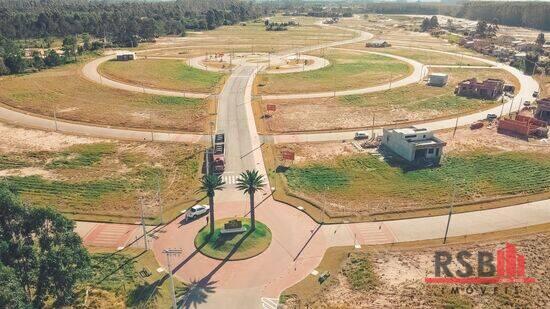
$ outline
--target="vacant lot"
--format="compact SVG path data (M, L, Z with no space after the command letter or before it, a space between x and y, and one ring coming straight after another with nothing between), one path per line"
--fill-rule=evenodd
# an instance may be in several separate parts
M324 57L329 60L331 64L324 68L317 70L299 73L280 74L272 75L266 74L260 75L257 80L258 90L262 94L300 93L311 92L336 91L359 88L382 84L394 80L398 80L410 74L412 69L405 63L395 59L378 55L361 53L352 51L332 50L328 50Z
M264 21L250 22L245 26L238 25L221 27L214 30L198 33L189 33L189 38L171 39L162 39L156 44L145 44L140 49L160 48L169 47L174 48L169 50L144 52L148 55L165 56L188 57L218 52L252 52L256 51L263 52L277 52L294 48L315 45L348 39L357 35L353 32L334 28L320 26L314 23L322 19L304 17L298 17L295 21L300 22L300 26L289 27L287 31L265 31ZM271 20L278 22L290 21L291 17L277 16Z
M86 307L91 308L166 308L172 305L169 276L164 272L157 272L159 265L151 251L145 251L138 249L126 249L122 252L114 252L101 248L90 248L92 269L92 275L86 286L89 290ZM174 279L176 292L178 297L187 291L187 286ZM82 291L81 300L85 299L85 291Z
M370 48L365 48L365 50L376 51L401 56L415 60L424 64L435 65L461 65L490 66L483 62L458 56L451 55L435 52L428 52L420 50L401 48L386 48L382 49Z
M447 117L489 108L499 103L499 101L488 101L458 97L453 93L456 85L462 80L473 77L483 80L490 77L503 79L519 88L518 80L510 74L502 70L490 69L479 69L433 68L430 72L440 72L449 74L449 83L444 87L430 87L422 83L397 88L389 90L362 95L355 95L314 99L286 100L264 100L261 105L261 113L265 115L267 104L274 104L278 107L276 112L270 112L273 117L265 120L266 127L273 132L284 132L356 128L372 126L374 117L375 126Z
M331 278L321 285L311 275L296 285L286 290L282 299L287 299L285 308L362 308L366 307L411 308L536 308L547 307L550 302L550 298L547 292L550 287L550 278L547 273L550 266L547 256L550 252L550 233L542 232L529 236L516 236L500 241L486 241L474 244L455 244L444 247L432 247L416 249L404 249L370 248L360 251L341 247L329 249L317 270L321 272L325 270L331 270ZM495 292L496 285L472 285L471 293L466 292L467 285L431 285L423 282L424 278L434 276L433 260L434 252L440 250L448 251L454 254L462 250L467 250L475 254L480 251L494 252L498 249L504 248L506 241L515 244L519 253L525 256L526 275L538 279L537 283L527 285L519 284L510 285L500 284ZM451 287L456 287L460 289L458 294L451 293ZM460 265L454 264L451 269L461 269ZM485 289L485 295L482 294L481 288Z
M550 148L532 144L516 145L508 144L509 149L498 148L501 139L495 138L493 143L489 140L477 147L470 145L467 150L457 151L461 142L447 139L450 150L442 161L440 167L409 171L402 169L396 157L387 162L378 155L357 152L352 145L339 143L287 145L280 146L279 150L292 148L296 153L295 163L284 172L288 189L293 193L321 205L332 214L348 215L361 213L366 215L391 211L427 209L436 206L446 205L452 201L453 190L457 191L455 203L475 202L493 198L548 192L550 188L550 161L544 158Z
M53 118L54 108L58 118L68 120L85 122L102 125L139 128L150 128L202 132L208 121L208 101L198 99L178 98L149 95L124 91L102 86L87 80L80 75L81 63L78 63L27 75L4 77L0 83L0 102L9 106Z
M194 199L202 160L201 147L178 144L135 143L71 137L66 138L59 134L19 129L17 134L7 133L2 138L8 147L1 149L0 158L0 178L14 186L20 193L23 200L36 205L53 207L63 212L77 215L81 218L93 218L97 215L104 217L139 217L140 211L139 197L143 197L146 217L158 217L160 210L156 194L159 189L164 209L168 210ZM43 142L36 142L29 148L26 141L30 138L35 140L41 136L48 139Z
M181 91L185 91L205 93L216 93L219 91L224 74L220 73L210 72L190 67L182 60L166 60L144 59L137 59L139 60L125 62L121 61L109 61L103 64L100 68L100 72L113 79L127 83L156 88Z

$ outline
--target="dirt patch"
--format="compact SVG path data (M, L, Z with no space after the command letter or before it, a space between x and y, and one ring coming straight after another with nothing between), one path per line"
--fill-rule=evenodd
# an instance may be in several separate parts
M0 123L0 153L6 153L10 152L12 153L32 151L57 151L75 144L88 144L101 142L105 142L108 140L102 139L66 135L55 132L51 132L14 127Z
M519 88L518 80L510 74L502 70L490 69L460 69L434 68L429 71L449 74L449 83L443 87L430 87L422 83L414 84L389 90L361 95L352 95L340 97L331 97L311 99L283 100L263 100L260 105L262 115L268 114L267 105L276 105L276 112L269 112L273 117L262 120L268 131L280 133L285 132L293 132L363 128L374 126L393 125L449 117L486 109L499 104L499 101L469 99L454 95L454 88L462 80L473 77L483 80L490 77L503 79Z
M466 152L483 147L497 151L510 151L533 152L544 154L550 154L550 140L546 139L532 139L526 140L502 134L497 133L496 127L485 123L484 127L480 129L474 130L467 128L459 128L454 134L452 129L438 132L438 136L447 142L445 149L445 153Z
M377 285L368 290L364 291L353 289L348 278L341 273L335 274L333 279L318 293L306 299L295 299L290 303L317 308L360 308L371 307L430 308L439 307L458 308L501 308L505 307L528 308L540 308L547 307L550 303L550 296L547 292L550 287L550 260L546 259L550 251L550 233L549 232L508 240L515 244L519 253L525 256L526 275L537 279L538 283L528 284L472 285L473 293L469 294L465 291L466 286L452 285L460 288L459 294L452 294L450 285L431 285L423 282L424 277L434 277L434 252L438 250L445 250L455 254L461 250L468 250L475 254L480 251L494 252L504 247L505 241L487 241L482 243L397 251L391 250L369 250L370 260L373 265L378 278ZM451 269L463 269L455 262ZM482 287L489 291L484 295L480 294ZM297 306L290 304L286 308L297 308ZM494 293L496 286L498 290Z

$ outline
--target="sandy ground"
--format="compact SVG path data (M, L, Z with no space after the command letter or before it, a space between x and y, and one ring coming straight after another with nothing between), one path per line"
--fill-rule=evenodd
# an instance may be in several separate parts
M498 151L510 151L533 152L544 154L550 154L550 139L530 139L529 141L514 137L502 134L496 133L496 127L485 122L484 128L473 130L467 128L461 128L457 130L453 139L453 130L444 131L438 134L438 137L448 142L445 148L445 153L465 152L484 147Z
M374 267L379 284L370 291L357 291L352 289L345 276L341 274L337 274L333 284L330 284L309 303L310 308L364 308L368 307L385 308L429 308L450 306L455 307L460 304L475 308L501 308L505 307L528 308L547 308L550 304L550 296L548 292L550 285L550 261L547 257L550 252L550 233L543 233L509 241L517 246L518 253L525 255L526 265L526 275L535 278L539 282L527 285L523 284L499 284L497 292L493 292L496 285L472 285L473 293L467 294L465 285L431 285L423 282L424 278L434 276L433 256L436 250L445 250L455 254L459 251L465 249L475 254L480 251L494 252L499 249L504 247L506 241L495 241L478 244L457 245L441 248L431 248L402 251L376 251L370 252L370 260ZM451 294L450 289L455 286L462 288L458 295ZM454 269L462 269L456 262L449 268ZM486 295L481 295L481 288L486 288ZM509 288L508 293L505 292L505 287ZM288 308L294 308L291 304Z
M29 129L15 127L0 123L0 153L13 152L11 153L34 151L56 151L77 144L86 144L102 142L108 141L104 139L91 138L60 134L60 133Z

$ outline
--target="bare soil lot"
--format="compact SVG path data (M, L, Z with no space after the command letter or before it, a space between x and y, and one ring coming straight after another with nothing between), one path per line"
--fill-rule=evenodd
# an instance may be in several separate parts
M547 291L550 287L549 261L546 257L550 252L550 235L547 231L527 236L513 236L503 240L484 241L470 244L455 244L443 247L427 247L415 249L394 249L374 247L352 253L353 249L339 248L330 248L317 271L332 270L332 277L321 285L310 276L284 292L283 297L286 301L286 308L361 308L366 307L389 308L513 308L539 308L548 307L550 300ZM440 250L448 251L455 254L462 250L468 250L474 254L480 251L494 252L504 247L507 241L516 245L519 253L525 255L526 275L538 279L535 284L471 285L472 292L468 294L466 285L436 285L424 283L424 278L434 276L434 252ZM460 288L458 293L452 293L451 288ZM461 269L454 261L452 269Z
M90 81L81 76L81 69L82 63L90 59L84 59L78 63L27 75L4 77L0 83L0 103L16 108L48 117L53 117L55 108L57 118L73 121L77 121L103 125L149 129L149 128L195 132L202 132L208 121L208 112L209 104L206 100L157 96L131 92L105 87Z
M488 101L458 97L453 92L456 85L462 80L473 77L483 80L490 77L503 79L519 88L518 80L510 74L502 70L490 69L478 69L434 68L429 72L439 72L449 74L449 83L444 87L431 87L421 83L370 94L314 99L284 100L262 100L261 105L261 113L258 117L267 113L267 104L275 104L278 110L271 112L272 118L257 120L263 121L269 132L287 132L359 128L373 126L373 119L375 126L395 124L438 118L442 118L489 108L500 103L496 101Z
M189 34L189 38L168 40L167 39L159 40L158 44L144 44L140 49L147 49L161 47L172 47L168 50L146 52L142 54L170 57L188 57L221 52L277 52L302 47L349 39L355 36L353 32L340 29L321 26L315 23L323 19L307 17L294 18L301 26L289 27L287 31L266 31L263 21L259 22L250 22L245 26L236 25L232 26L224 26L211 31ZM292 17L277 16L271 19L277 22L290 21Z

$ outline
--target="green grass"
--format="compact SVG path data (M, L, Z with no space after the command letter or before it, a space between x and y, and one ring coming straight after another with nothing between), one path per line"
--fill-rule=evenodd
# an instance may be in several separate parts
M168 275L163 272L159 274L156 270L159 266L152 251L143 251L136 249L128 249L123 252L109 252L106 250L93 248L91 253L92 275L88 281L87 286L92 288L110 292L114 296L114 300L123 303L132 308L168 308L171 304ZM113 298L96 299L100 293L95 293L90 297L92 303L107 305ZM186 286L177 280L175 280L175 289L178 298L187 290Z
M57 159L46 165L46 167L51 169L60 168L75 168L91 166L101 161L102 158L106 156L114 153L116 149L116 145L112 143L95 143L93 144L82 144L73 146L61 153L61 158Z
M92 204L108 194L126 192L133 188L129 181L124 179L112 179L78 182L54 181L45 179L40 176L27 176L23 177L17 176L12 176L4 178L10 183L25 197L32 198L34 202L42 205L53 206L58 202L71 205L86 204Z
M224 73L210 72L188 66L185 61L179 60L138 59L138 60L126 62L114 61L108 61L100 66L101 72L113 78L128 82L147 86L174 90L200 92L211 92L221 83Z
M371 54L338 51L328 53L325 57L330 61L330 65L321 69L297 73L262 75L259 83L265 85L260 87L260 91L267 94L303 92L315 92L341 90L365 87L373 85L383 84L391 79L393 80L401 78L407 75L410 70L407 64L395 59L383 56Z
M194 107L199 107L204 103L203 100L191 98L177 97L160 96L156 96L152 99L158 104L175 105L184 105Z
M213 258L222 259L236 260L249 258L257 255L266 250L271 242L271 231L266 225L256 220L256 229L250 234L250 220L245 218L240 218L244 227L246 228L247 232L236 234L221 234L221 230L226 222L232 219L226 219L216 220L215 224L216 228L213 235L209 237L209 226L200 230L195 239L195 245L201 253Z
M457 201L470 201L475 199L546 192L550 189L550 161L535 153L514 152L492 153L479 151L445 156L440 167L406 172L398 166L393 166L370 155L356 155L338 158L334 161L316 162L303 166L297 166L290 169L285 173L290 189L294 191L312 195L318 198L328 197L332 201L362 203L362 208L371 205L386 205L393 207L414 205L431 206L449 202L452 189L456 184L457 192ZM335 185L323 186L331 183Z
M342 268L342 273L347 279L352 288L352 289L360 291L369 291L374 289L378 284L378 279L374 271L371 261L370 261L368 253L352 253L349 257L345 262Z
M457 96L453 94L447 94L441 96L430 98L415 102L412 104L406 105L406 109L412 111L425 110L448 111L458 112L466 110L478 109L487 106L495 105L495 101L487 100L472 99L463 97Z
M160 146L152 144L134 143L96 143L74 145L57 152L25 152L0 156L0 169L20 169L27 167L33 168L21 175L6 176L1 178L20 192L23 200L28 203L56 208L61 211L84 215L107 215L128 217L139 215L137 196L139 191L154 197L159 186L166 210L196 198L195 193L201 156L200 147L196 146L169 144ZM151 217L158 215L158 209L153 207L146 212L146 216Z

